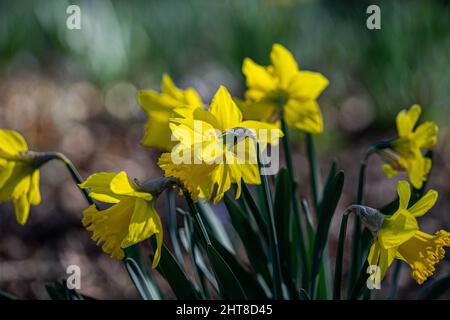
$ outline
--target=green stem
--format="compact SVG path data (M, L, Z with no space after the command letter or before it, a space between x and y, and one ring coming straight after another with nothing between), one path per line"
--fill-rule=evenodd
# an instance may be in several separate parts
M292 154L290 144L288 128L283 117L281 121L282 130L284 134L282 141L286 163L288 171L290 178L292 191L291 196L292 205L294 217L294 221L295 227L298 231L300 255L301 258L302 274L307 277L308 272L306 252L303 230L300 218L300 212L296 195L297 195L297 183L295 177L295 171L293 165L292 158Z
M306 135L307 155L310 168L310 181L312 190L313 202L316 214L317 216L318 214L319 193L320 195L319 186L319 170L316 155L314 143L313 138L311 134L307 133Z
M175 204L174 193L174 189L170 188L166 190L166 197L168 209L168 227L171 240L174 251L175 256L178 262L184 269L184 261L179 242L177 234L177 217Z
M343 253L344 251L346 234L348 218L348 214L344 214L342 218L340 229L338 245L336 260L335 267L335 276L334 283L333 300L340 300L341 294L342 269L343 265Z
M206 230L206 228L194 204L190 194L186 191L183 191L183 193L189 208L189 210L194 219L196 225L199 229L200 230L202 235L202 239L204 243L206 248L209 246L212 246L209 236Z
M360 269L362 260L360 260L361 254L361 222L359 216L355 216L353 232L352 239L352 256L350 269L349 274L349 280L348 289L351 290L352 289L357 276L357 274ZM360 166L358 182L357 196L356 200L356 204L360 205L363 204L364 187L365 179L365 175L366 163L368 156L367 154L365 158L361 163Z
M64 154L57 152L48 152L50 153L45 153L49 158L49 160L55 159L63 162L66 167L68 170L72 178L77 185L80 191L90 206L91 205L95 205L95 204L94 200L90 197L89 192L85 189L80 189L79 184L83 183L83 179L76 168L73 164L71 160L67 158Z
M261 174L262 170L262 165L260 159L260 148L257 142L257 150L258 164L263 190L263 204L268 215L269 221L269 244L271 251L272 260L273 266L273 273L274 299L282 299L281 269L281 265L279 251L278 241L273 209L273 208L270 190L267 178L267 176Z

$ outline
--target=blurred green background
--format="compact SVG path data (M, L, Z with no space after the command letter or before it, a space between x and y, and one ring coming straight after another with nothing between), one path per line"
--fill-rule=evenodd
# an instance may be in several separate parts
M362 1L300 1L290 0L232 1L142 1L1 1L0 6L0 127L19 130L35 150L58 149L70 156L85 176L96 171L126 170L135 177L144 178L161 175L154 162L159 153L139 147L146 117L136 104L135 96L137 89L148 88L158 89L163 71L169 73L180 87L195 87L207 102L222 83L236 96L242 96L245 88L240 66L245 56L268 65L270 48L277 41L293 51L301 69L319 71L329 78L330 84L319 100L324 114L326 131L317 139L323 172L332 158L337 158L347 176L346 195L342 201L342 208L353 201L358 163L368 143L395 135L395 114L417 102L423 106L425 118L435 120L440 127L439 143L431 185L440 190L441 200L427 226L431 229L450 227L449 216L450 147L447 141L450 134L450 1ZM107 273L121 268L98 250L81 227L79 220L84 204L61 166L52 164L42 172L43 203L32 210L30 221L25 228L16 226L10 205L0 205L0 289L11 291L21 297L46 298L41 284L66 276L61 267L72 260L90 270L90 275L83 285L87 292L98 297L133 298L135 293L122 269L115 278ZM378 163L374 161L373 170L368 172L369 185L367 202L374 206L383 204L393 197L396 183L381 176ZM66 9L69 4L77 4L81 7L82 30L68 30ZM366 9L372 3L381 7L381 30L368 30ZM296 150L299 182L307 178L307 170L300 134ZM404 271L404 297L413 284Z

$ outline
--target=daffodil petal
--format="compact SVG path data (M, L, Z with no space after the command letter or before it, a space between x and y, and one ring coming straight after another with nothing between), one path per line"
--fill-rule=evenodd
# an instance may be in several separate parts
M397 190L399 198L399 209L406 209L408 206L410 199L411 195L411 191L409 183L403 180L398 182L397 186Z
M131 182L126 173L123 171L118 174L111 180L110 187L112 192L117 195L131 196L147 200L151 200L152 198L151 194L145 192L141 192L137 191L135 187Z
M419 229L416 218L404 209L400 209L400 210L390 217L386 218L385 219L382 227L378 233L377 237L379 242L383 249L388 249L396 247L400 245L410 239L415 233Z
M422 216L432 208L436 202L438 198L438 192L434 190L429 190L426 194L425 196L424 196L415 203L412 207L408 208L408 211L415 217L420 217Z
M41 201L41 199L39 187L39 177L40 175L39 170L35 170L31 176L31 183L30 188L28 194L28 199L31 205L38 205Z
M275 72L278 76L280 80L280 86L285 88L289 85L291 81L298 71L298 66L296 61L291 52L286 49L286 48L279 44L274 44L272 48L270 56L272 65L273 65Z
M329 83L328 79L321 74L317 72L305 71L299 71L293 78L291 82L289 87L289 91L292 97L299 99L316 99L321 93L328 85Z
M15 211L16 219L19 224L24 225L28 219L30 207L30 204L28 200L27 195L21 195L21 196L13 200L14 207Z
M28 151L27 145L23 137L17 132L12 130L0 129L0 142L1 140L0 149L0 157L4 157L8 158L11 157L15 157L19 152L23 152Z
M323 132L323 124L322 115L319 106L315 100L310 100L302 101L293 99L289 99L287 103L284 108L284 116L288 125L296 128L302 131L314 134L319 134Z
M245 58L242 67L242 71L246 78L247 87L254 90L258 91L262 96L265 92L269 92L276 89L276 81L274 77L268 72L267 68L257 64L252 60L248 58ZM246 92L246 97L249 98L247 94Z
M406 136L410 133L411 133L421 113L421 109L419 105L414 105L408 110L403 110L398 114L396 119L397 129L400 137L402 137Z
M99 173L95 173L88 177L84 182L79 185L80 188L85 189L90 189L90 196L94 199L102 202L109 203L118 203L121 198L116 194L112 191L110 186L112 179L118 174L113 172L103 172Z
M416 142L417 145L421 148L427 149L431 149L437 142L437 138L438 126L433 122L425 122L418 126L416 130L414 132L414 138Z
M237 127L240 122L242 122L242 113L236 105L227 89L222 85L215 94L208 111L216 118L218 125L216 128L223 132L224 131Z
M126 248L149 238L154 234L159 231L155 222L154 219L155 214L158 215L153 207L153 203L142 199L136 198L134 205L134 209L129 225L127 234L121 243L121 248Z

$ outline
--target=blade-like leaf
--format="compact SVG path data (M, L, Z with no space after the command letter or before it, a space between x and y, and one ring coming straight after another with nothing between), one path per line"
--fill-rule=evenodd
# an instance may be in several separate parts
M212 245L207 245L207 254L218 283L220 290L224 297L228 299L247 299L241 284L233 272L230 267L223 258Z
M126 269L132 281L143 300L158 300L162 298L157 288L143 266L143 264L140 258L139 253L135 245L126 249L125 250L125 257L123 260Z
M220 255L220 256L228 267L231 272L234 276L236 280L241 286L243 294L249 299L266 299L268 298L264 290L258 282L249 272L237 258L234 254L230 252L219 242L212 235L211 238L212 246L216 249L216 253ZM217 279L222 283L229 281L225 278L223 279ZM221 278L223 274L217 274L216 272L216 277Z
M161 259L158 265L157 269L166 280L168 282L177 298L183 300L197 300L199 296L192 283L188 278L175 258L165 245L162 245Z
M323 199L319 207L319 217L317 230L314 243L311 278L310 295L313 299L315 290L316 282L323 254L328 238L329 227L334 213L341 195L344 181L344 172L338 171L328 185L325 185Z
M215 213L209 204L204 201L203 199L199 199L196 206L205 225L209 233L212 233L221 243L223 245L230 251L234 252L234 249L226 231L224 227L224 223L220 221Z
M418 298L426 300L432 300L440 298L444 293L449 292L450 292L450 274L447 275L437 280L432 281L431 283L426 285L418 294Z
M241 208L235 203L235 201L226 194L224 198L224 201L230 216L232 224L239 236L245 249L250 262L255 272L260 273L266 282L270 287L271 279L268 264L267 257L263 248L260 235L254 229L251 223L246 219L245 214Z

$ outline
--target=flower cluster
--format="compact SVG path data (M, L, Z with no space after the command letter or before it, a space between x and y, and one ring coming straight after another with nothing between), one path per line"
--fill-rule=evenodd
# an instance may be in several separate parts
M269 239L272 282L276 297L282 296L282 285L276 282L283 276L286 263L279 255L287 252L276 248L277 241L283 241L276 233L280 227L274 217L269 185L262 172L262 162L266 151L273 150L282 141L290 177L282 192L289 193L288 218L295 222L298 217L295 182L287 131L294 128L308 135L323 133L324 124L317 99L329 82L321 73L300 70L292 54L280 44L274 44L270 54L271 66L260 66L247 57L243 62L242 71L246 79L247 88L243 99L233 97L225 86L220 86L209 105L204 103L195 89L189 88L184 90L177 87L168 75L163 76L160 93L152 90L138 91L137 102L148 115L142 145L162 152L157 162L165 177L141 182L131 178L125 173L102 172L93 174L83 181L69 160L57 153L37 153L30 151L23 137L15 131L0 129L0 202L11 201L14 206L17 220L21 225L26 223L31 205L38 205L41 201L39 189L39 167L53 159L62 159L90 204L83 212L82 223L105 253L118 260L126 258L125 249L154 236L157 244L154 251L153 268L159 264L163 249L163 226L155 205L158 195L177 186L194 212L196 201L219 203L232 189L236 199L240 198L243 185L261 185L265 195L263 208L252 208L265 214L258 223L269 226L263 235ZM379 266L382 279L394 259L401 259L411 267L411 275L420 285L433 274L436 265L445 255L444 247L450 246L450 233L442 229L433 235L420 231L417 220L432 208L439 195L434 189L425 193L425 185L433 162L427 153L437 142L437 125L431 121L416 126L422 109L416 104L409 109L401 111L396 118L398 138L374 144L367 156L375 152L382 156L385 161L382 169L389 178L401 172L406 172L413 189L407 181L398 182L398 209L389 215L363 205L351 206L361 218L363 223L373 234L373 240L367 260L369 264ZM195 215L198 229L202 229L206 244L212 247L207 231L203 230L199 216ZM318 253L312 269L317 271L323 250L315 248ZM314 294L315 278L313 278L309 293ZM412 200L411 192L421 196L419 200ZM280 199L275 199L275 203L281 205ZM293 232L289 221L289 233Z

